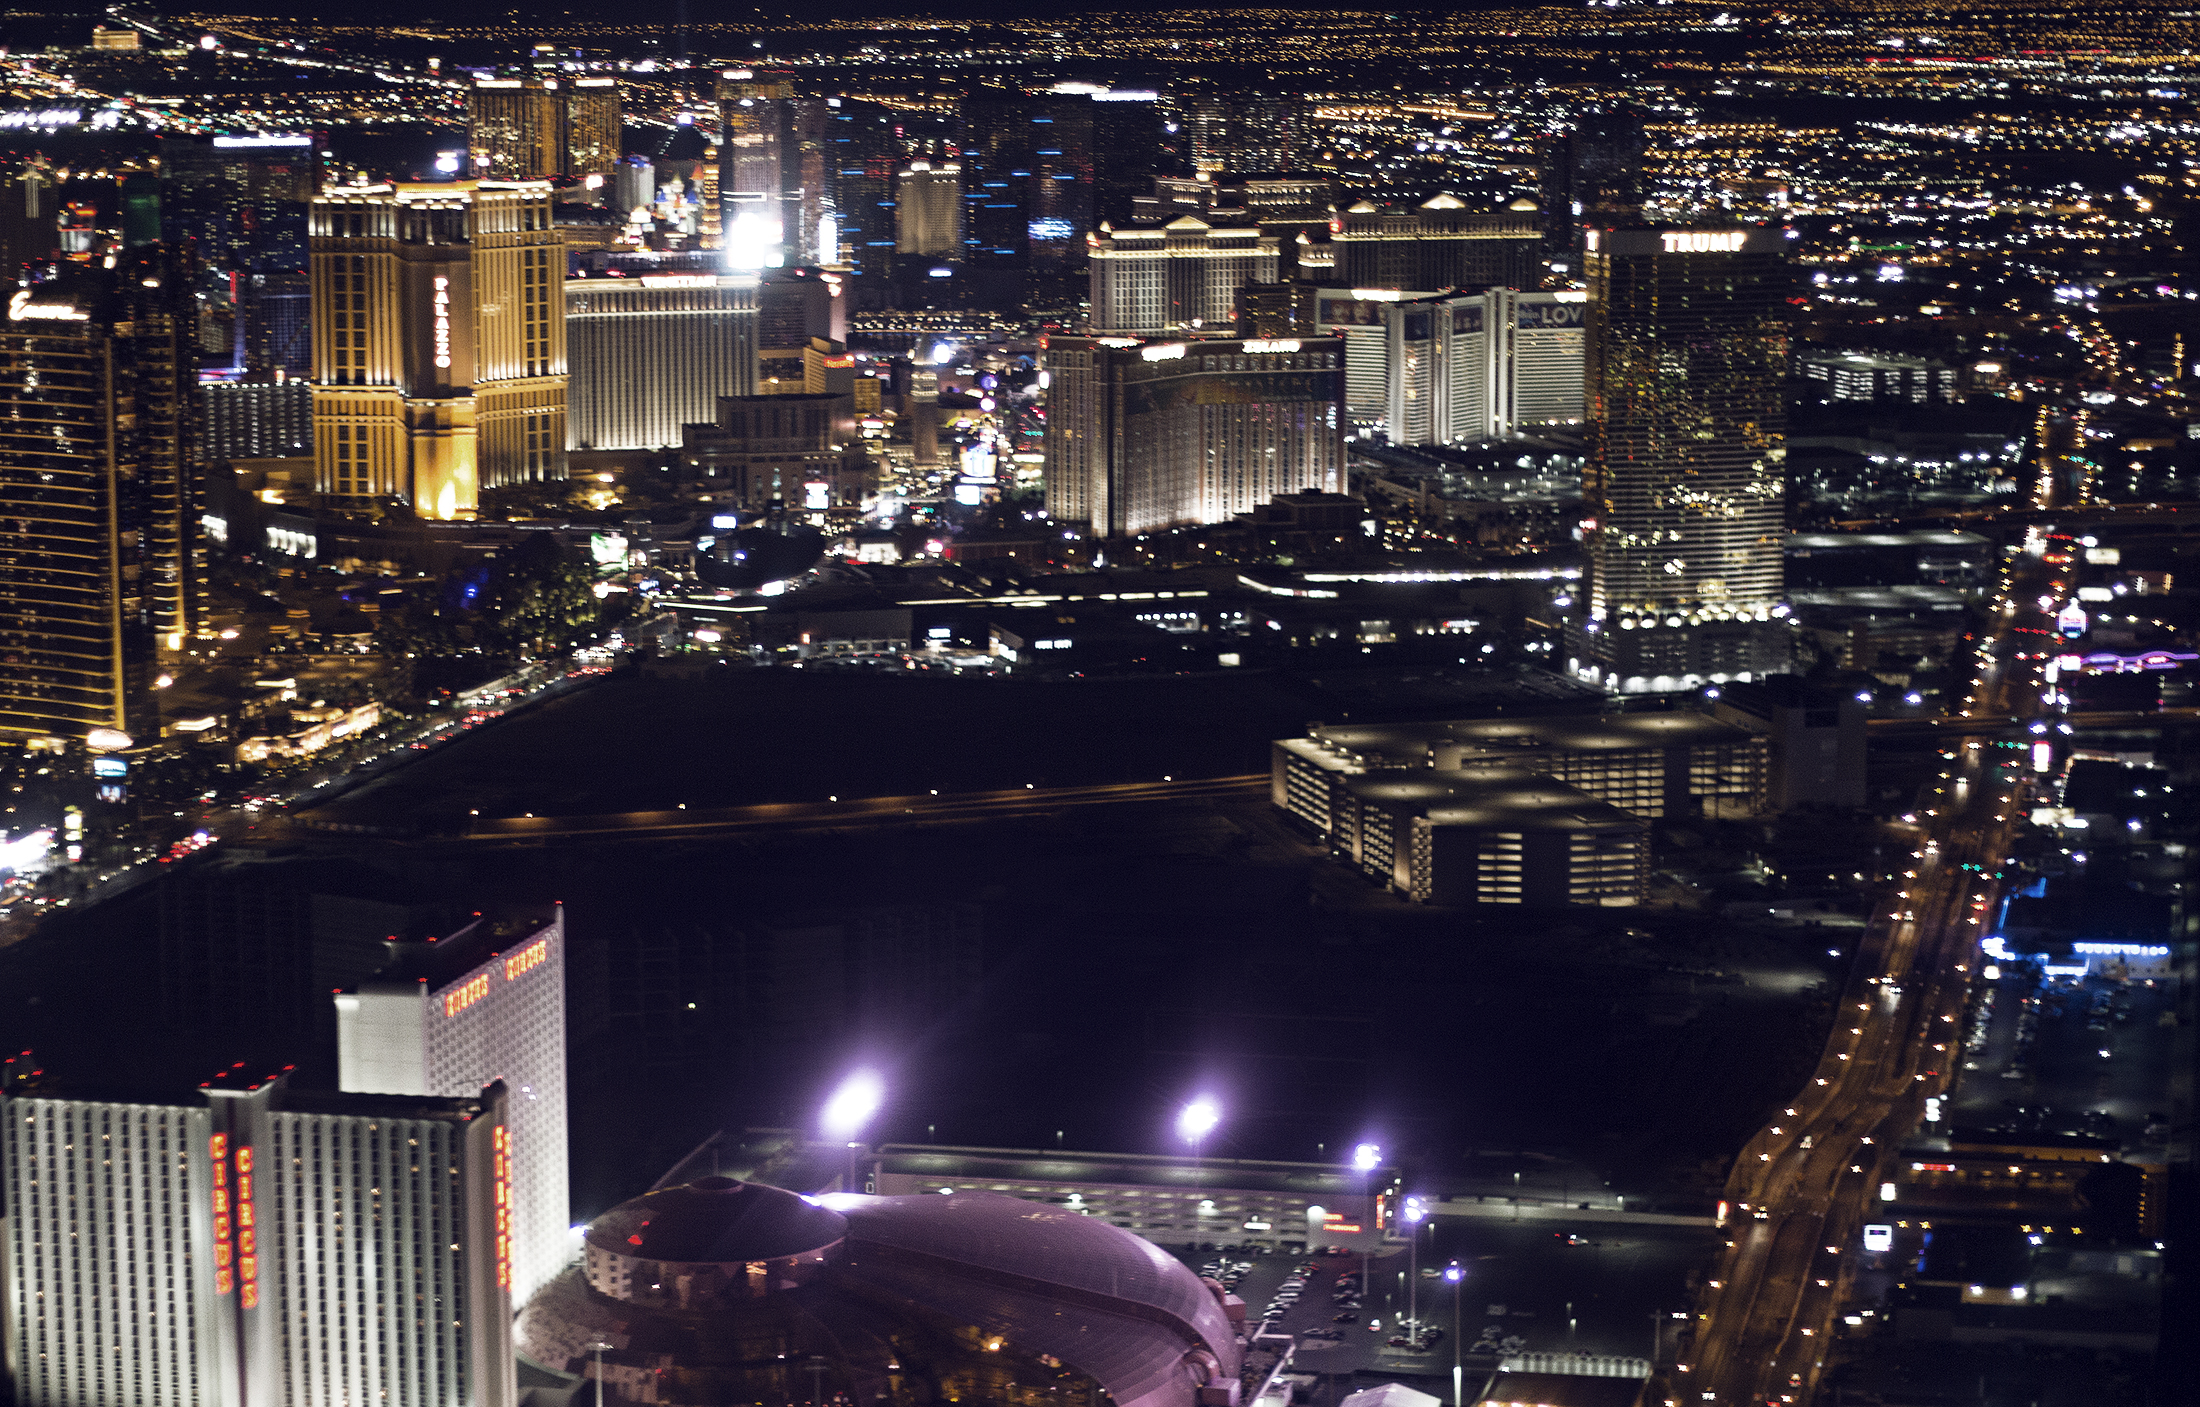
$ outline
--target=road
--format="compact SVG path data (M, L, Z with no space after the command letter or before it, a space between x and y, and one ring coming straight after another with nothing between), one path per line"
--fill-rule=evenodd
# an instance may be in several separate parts
M654 840L732 836L748 833L781 834L887 824L940 824L1043 816L1074 807L1160 802L1257 800L1267 794L1271 783L1267 773L1237 776L997 791L768 804L729 808L700 808L578 816L477 818L465 834L449 837L472 847L536 846L565 841ZM291 818L289 825L302 832L368 829L304 817Z
M1949 766L1921 800L1913 867L1868 928L1822 1057L1807 1086L1743 1148L1726 1188L1727 1242L1697 1306L1696 1332L1649 1394L1673 1404L1781 1404L1807 1401L1825 1364L1850 1269L1861 1258L1860 1230L1901 1145L1918 1124L1926 1096L1944 1093L1961 1058L1961 1019L1978 945L1999 896L1998 878L2030 779L2014 759L1968 742L1945 752ZM1964 713L2002 726L2045 714L2039 664L2002 647L2018 625L2037 629L2041 616L2030 603L2043 594L2065 597L2068 570L2022 555L2010 561L1995 616L2001 624L1977 654L1978 679Z
M2033 716L2016 714L1981 717L1974 712L1959 715L1870 719L1867 725L1872 738L1907 735L1974 736L2005 732L2026 733ZM2200 708L2184 707L2153 710L2110 710L2058 713L2057 720L2090 731L2151 727L2166 721L2200 719Z

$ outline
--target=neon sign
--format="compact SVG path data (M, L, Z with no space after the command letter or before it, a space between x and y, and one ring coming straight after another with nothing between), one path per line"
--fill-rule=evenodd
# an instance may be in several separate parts
M511 1282L511 1206L510 1190L511 1170L511 1142L509 1128L500 1125L493 1133L493 1177L495 1212L495 1257L497 1284L501 1288L509 1290Z
M9 320L89 321L89 313L65 304L47 304L31 303L31 290L19 289L11 295L8 306Z
M450 305L449 280L447 276L435 276L434 283L433 324L434 342L434 365L439 368L451 367Z
M253 1150L248 1146L238 1148L234 1153L236 1172L237 1267L241 1309L254 1309L258 1305L256 1240L254 1224L253 1173Z
M1251 339L1243 342L1243 350L1247 353L1280 353L1295 352L1301 349L1301 341L1294 339Z
M213 1134L209 1140L213 1187L212 1194L215 1278L217 1295L229 1295L234 1285L231 1203L228 1176L228 1139L226 1134Z
M1661 238L1665 252L1737 252L1743 247L1747 232L1738 230L1726 232L1688 231L1662 231Z
M504 973L507 981L511 981L541 965L548 957L548 938L539 940L504 959Z
M455 1016L488 996L490 985L488 976L484 973L475 976L445 994L443 998L444 1011L447 1018Z

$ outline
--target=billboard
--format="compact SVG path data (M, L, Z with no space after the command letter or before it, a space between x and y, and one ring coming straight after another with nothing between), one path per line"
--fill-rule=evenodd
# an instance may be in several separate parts
M1580 328L1583 324L1584 302L1530 302L1524 299L1516 305L1516 326L1523 328Z

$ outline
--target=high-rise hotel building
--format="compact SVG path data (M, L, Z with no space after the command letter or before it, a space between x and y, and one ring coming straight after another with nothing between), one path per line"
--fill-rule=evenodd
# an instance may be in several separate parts
M1782 597L1785 475L1783 384L1787 366L1785 237L1777 227L1713 229L1607 228L1588 230L1585 350L1590 451L1584 489L1592 517L1585 615L1569 643L1570 664L1582 677L1625 692L1677 688L1783 670L1792 656Z
M1154 342L1126 338L1052 337L1044 346L1044 367L1049 380L1046 477L1048 513L1059 520L1087 522L1095 535L1122 536L1221 522L1285 494L1311 490L1339 493L1344 485L1344 343L1336 338L1244 339Z
M1381 304L1388 336L1385 428L1393 444L1440 445L1508 436L1534 426L1579 422L1584 414L1583 325L1586 294L1576 290L1529 292L1496 288Z
M917 159L900 172L896 181L897 253L959 261L963 254L963 197L960 165L954 162Z
M511 1144L506 1089L498 1084L456 1099L365 1096L292 1090L285 1075L259 1076L236 1070L176 1097L97 1098L51 1090L35 1079L0 1090L0 1186L5 1188L4 1363L19 1407L267 1407L271 1404L380 1403L395 1407L516 1407L512 1337Z
M1098 336L1164 337L1189 330L1233 328L1241 287L1251 284L1272 284L1278 279L1280 240L1256 227L1217 227L1188 214L1159 227L1102 228L1086 238L1090 267L1090 328Z
M573 279L564 283L569 355L568 448L584 450L622 450L676 446L683 442L682 426L714 420L720 396L754 396L757 385L760 277L752 273L669 272L632 277Z
M474 169L466 174L501 180L526 180L611 173L621 156L623 110L616 80L608 78L483 78L467 94L468 138Z
M421 516L445 519L473 516L480 489L565 477L567 376L563 246L552 222L547 183L484 181L329 187L313 204L311 245L315 490L333 505L368 508L386 497L406 500Z
M0 736L85 736L97 728L150 737L151 680L160 653L179 650L204 624L207 563L202 517L204 490L192 259L155 244L119 254L112 269L82 267L54 281L12 291L0 324L0 665Z
M1456 196L1441 193L1415 206L1383 207L1361 200L1333 217L1331 224L1338 283L1355 288L1443 290L1498 285L1524 289L1541 283L1542 268L1538 258L1542 235L1533 214L1475 212Z
M521 1303L568 1261L568 1165L564 1011L565 938L562 908L542 917L481 920L437 942L391 944L393 962L373 979L336 996L340 1088L356 1094L459 1098L499 1082L508 1093L507 1173L510 1286L514 1305Z

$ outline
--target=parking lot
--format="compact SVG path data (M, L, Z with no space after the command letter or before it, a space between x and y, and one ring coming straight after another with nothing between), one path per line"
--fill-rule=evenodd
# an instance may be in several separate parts
M1340 1280L1357 1280L1362 1264L1360 1256L1181 1253L1195 1271L1219 1261L1249 1263L1231 1290L1246 1301L1249 1328L1274 1304L1273 1324L1298 1340L1292 1371L1322 1378L1311 1407L1329 1407L1357 1388L1387 1378L1405 1379L1448 1399L1456 1351L1470 1399L1503 1353L1563 1353L1648 1358L1657 1319L1688 1308L1692 1276L1708 1263L1716 1243L1709 1230L1668 1225L1595 1222L1572 1227L1549 1221L1462 1220L1433 1222L1423 1230L1417 1258L1399 1246L1371 1259L1368 1289L1353 1306L1336 1299ZM1392 1347L1410 1304L1433 1332L1424 1352ZM1293 1277L1304 1279L1294 1303L1279 1304L1276 1299ZM1455 1288L1441 1273L1455 1259L1464 1276Z
M2175 997L2171 983L2060 979L2041 986L2013 971L1981 995L1966 1043L1963 1078L1951 1101L1950 1120L1955 1126L2005 1133L2083 1134L2112 1140L2132 1157L2160 1154L2168 1129L2152 1117L2168 1110L2175 1029L2162 1023L2166 1013L2174 1021Z

